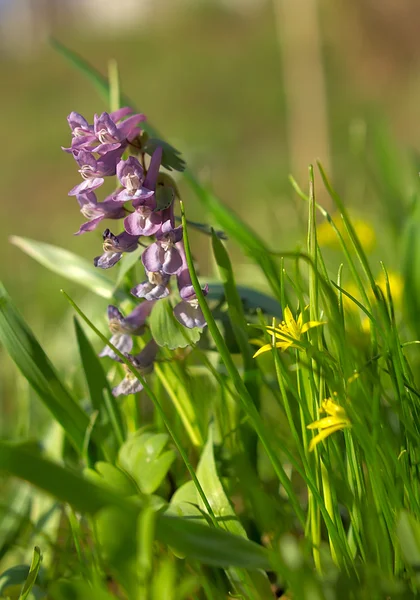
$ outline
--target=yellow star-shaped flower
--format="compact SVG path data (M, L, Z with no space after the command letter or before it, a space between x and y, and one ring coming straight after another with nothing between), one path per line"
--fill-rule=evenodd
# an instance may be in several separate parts
M317 444L335 432L347 428L351 428L351 423L347 416L344 408L334 402L330 398L323 401L322 405L321 412L325 412L328 416L314 422L307 426L308 429L320 429L319 433L312 439L309 445L309 451L313 450Z
M276 327L268 326L266 328L268 332L272 334L273 338L273 343L264 345L254 354L254 358L265 352L271 350L274 346L284 351L291 347L300 347L295 343L300 341L302 335L310 329L325 324L322 322L314 321L310 321L303 323L303 313L301 312L296 320L295 320L289 307L285 307L284 312L284 321Z

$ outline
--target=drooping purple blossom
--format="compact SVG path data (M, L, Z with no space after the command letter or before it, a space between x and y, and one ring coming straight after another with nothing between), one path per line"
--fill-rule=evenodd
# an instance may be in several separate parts
M115 175L117 163L121 157L123 149L119 148L97 159L93 155L92 153L84 150L74 150L73 155L80 168L79 172L84 180L83 182L73 188L68 195L73 196L87 191L91 191L101 186L104 181L104 177Z
M197 327L202 328L207 324L204 316L198 302L192 282L186 259L184 245L180 241L178 248L182 261L182 265L177 274L177 281L179 293L182 301L175 306L173 312L175 317L180 323L188 328L192 328ZM208 294L208 284L202 290L204 295Z
M154 191L143 186L143 184L145 177L143 168L138 159L131 155L127 160L122 160L118 163L116 173L123 187L115 196L115 200L119 202L136 201L142 201L153 196Z
M139 354L132 356L127 354L127 357L133 365L139 372L143 376L149 373L153 370L153 365L159 348L155 341L152 338L146 345ZM126 373L124 379L113 390L113 396L127 395L137 393L143 389L143 385L127 367L125 367Z
M148 271L156 272L160 271L167 274L175 274L182 266L182 258L176 243L181 241L183 233L182 229L182 225L174 229L169 219L162 224L161 230L156 236L156 242L152 243L142 254L142 260L143 264Z
M127 145L127 140L131 141L141 132L137 126L140 122L145 120L145 116L141 114L132 115L125 120L121 121L115 118L115 113L114 115L104 112L100 115L94 115L94 133L100 144L92 150L100 154L104 154Z
M154 211L154 203L153 199L145 201L142 205L136 207L135 211L129 215L124 220L124 227L127 233L131 235L144 236L150 236L155 234L160 230L162 223L162 214Z
M106 269L115 265L121 259L123 252L131 252L137 249L138 245L138 236L132 236L124 231L116 237L109 229L106 229L103 235L103 247L104 253L94 259L94 263L95 267Z
M120 352L127 353L131 351L133 346L132 336L138 336L143 334L145 329L145 321L150 314L155 302L145 301L140 304L125 318L116 306L108 305L108 312L109 328L112 334L110 341ZM103 357L108 356L114 360L121 360L110 347L106 346L98 356Z
M86 192L77 195L77 200L79 204L81 212L88 220L88 221L80 226L79 230L74 235L78 235L95 230L100 223L105 219L118 219L122 218L127 214L123 206L113 201L112 196L102 202L98 202L94 192Z
M148 280L139 284L132 289L131 292L134 296L148 300L156 300L164 298L168 296L170 292L169 293L168 285L170 276L167 274L159 272L148 272L146 269Z

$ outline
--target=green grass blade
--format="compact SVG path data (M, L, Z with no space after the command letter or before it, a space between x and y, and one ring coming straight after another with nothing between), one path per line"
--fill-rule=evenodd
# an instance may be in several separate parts
M19 600L26 600L30 592L34 585L40 569L42 558L41 552L39 547L35 546L34 549L33 556L29 572L21 592L19 596Z
M24 376L54 417L61 425L78 451L82 453L85 434L90 422L88 416L75 401L58 377L52 364L33 334L18 312L4 288L0 283L0 341Z
M112 394L112 391L99 359L77 319L75 317L74 321L77 340L83 368L93 408L98 411L102 418L102 423L108 420L111 425L117 447L121 446L125 438L124 426L118 406L116 401Z
M100 296L108 299L113 296L114 284L100 269L96 269L90 262L65 249L50 244L16 236L11 236L10 241L19 248L49 270L70 280L82 285Z
M245 385L233 361L229 351L210 310L203 293L195 271L191 252L190 248L183 204L181 202L185 249L188 266L196 295L212 336L217 348L241 400L245 413L256 432L267 454L280 481L287 493L296 515L303 524L305 519L302 509L276 452L273 447L271 438Z

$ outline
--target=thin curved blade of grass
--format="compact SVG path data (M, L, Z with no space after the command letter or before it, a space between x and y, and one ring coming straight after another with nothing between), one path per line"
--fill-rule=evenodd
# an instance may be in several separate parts
M114 282L107 277L100 269L96 269L92 264L83 258L65 249L49 244L30 239L17 236L11 236L10 241L28 255L51 271L58 274L87 288L100 296L108 299L113 297L114 291Z
M115 443L117 448L122 445L125 438L124 427L120 412L116 401L112 394L112 391L99 359L77 319L75 317L74 321L77 340L81 359L87 385L93 408L98 411L102 418L102 422L108 420L111 425Z
M41 551L39 547L35 546L34 549L33 556L29 572L21 592L19 596L19 600L26 600L34 585L40 569L42 558Z
M15 307L4 287L0 283L0 341L3 345L23 375L48 409L63 428L77 450L82 453L86 430L90 422L89 417L76 402L58 377L52 364L33 334Z
M42 489L62 501L71 504L73 508L83 513L94 514L107 506L119 506L133 522L133 530L141 507L103 487L90 482L77 473L52 462L19 445L0 441L0 470L24 480ZM186 555L210 565L226 568L231 566L270 569L269 554L267 550L255 543L221 530L190 522L186 519L166 515L157 513L156 536L159 541L178 549Z

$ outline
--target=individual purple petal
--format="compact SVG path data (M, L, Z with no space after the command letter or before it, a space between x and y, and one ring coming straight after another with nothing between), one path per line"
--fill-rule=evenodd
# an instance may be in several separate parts
M79 229L74 235L81 235L88 232L94 231L103 220L104 219L104 215L100 215L100 216L96 218L86 222L81 225Z
M161 224L161 216L157 213L152 211L152 209L146 205L136 207L135 211L124 219L124 225L125 229L130 235L145 236L150 236L155 234L159 231Z
M134 296L148 300L158 300L167 297L170 293L167 285L169 281L169 276L163 273L155 272L146 272L148 277L148 281L143 282L132 289L131 292Z
M127 353L131 351L133 346L133 341L130 335L121 333L116 333L111 337L110 342L122 353ZM116 361L121 361L120 357L108 346L105 346L99 355L99 357L103 357L107 356Z
M124 320L124 324L132 329L133 332L137 332L144 324L147 318L150 314L156 301L145 301L136 306L136 307Z
M164 259L162 265L162 271L169 274L174 274L181 268L182 264L182 260L178 250L175 246L170 246L164 253Z
M74 196L79 195L90 192L99 187L104 183L104 179L100 177L96 177L98 178L87 179L78 185L71 189L68 193L69 196Z
M143 187L144 176L144 172L143 168L139 162L135 157L131 156L126 160L121 160L117 166L117 175L124 189L119 192L115 195L115 200L119 202L134 201L135 199L137 206L142 201L152 196L154 192Z
M162 267L162 263L164 259L164 251L158 243L154 241L147 249L143 251L141 259L144 266L146 270L152 272L156 272L160 271Z
M112 112L111 112L109 116L110 116L112 120L116 123L121 119L129 115L133 112L132 108L128 107L124 107Z
M136 355L129 357L132 363L141 373L145 373L150 372L159 350L159 346L157 344L154 339L151 339L140 352Z
M161 166L162 154L162 148L158 147L154 152L151 159L144 182L144 186L148 189L155 190L156 188L160 166Z
M197 327L202 328L206 325L206 321L201 309L196 298L193 298L187 301L183 300L174 307L173 311L176 318L181 324L191 329Z
M112 391L113 396L117 397L121 395L126 395L134 394L140 392L143 388L142 383L136 378L132 372L127 370L127 373L125 377L118 386L114 387Z
M117 126L119 131L120 136L125 139L132 140L138 135L139 131L137 125L141 122L146 120L145 114L136 114L129 117L125 120L120 122Z

